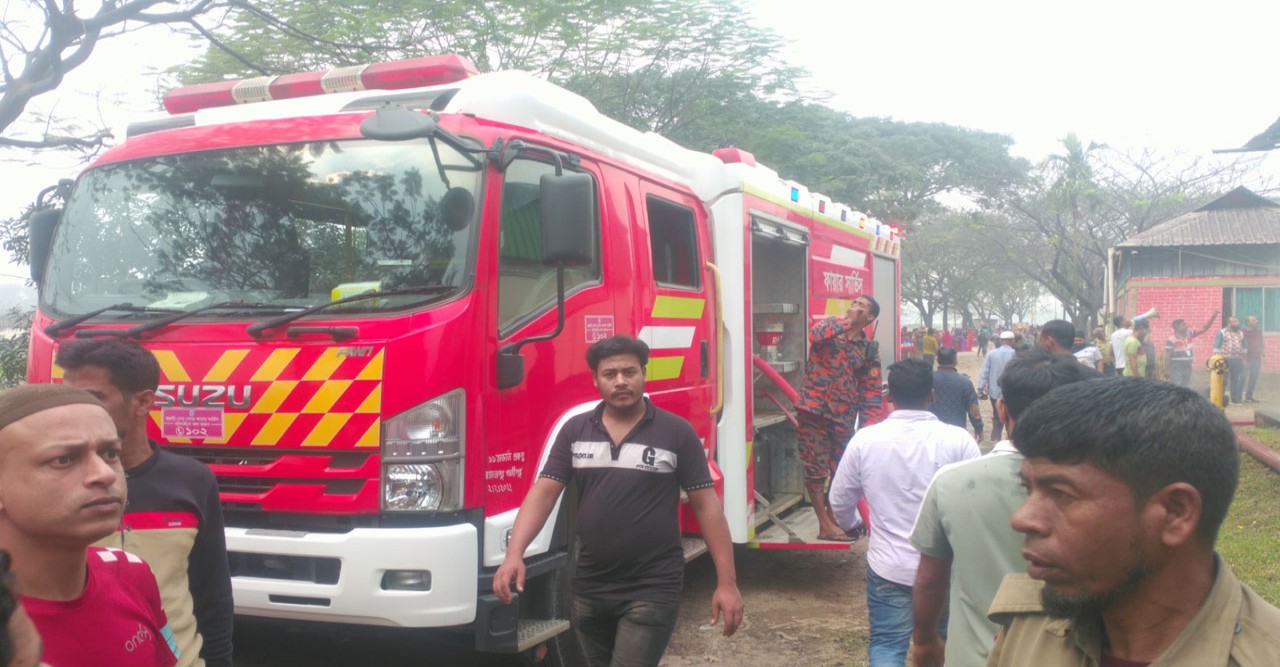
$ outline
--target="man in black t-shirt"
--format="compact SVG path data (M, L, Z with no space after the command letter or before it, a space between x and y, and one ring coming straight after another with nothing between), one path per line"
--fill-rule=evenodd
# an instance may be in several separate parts
M678 515L681 488L687 493L716 567L719 582L712 599L712 624L724 613L724 636L733 635L742 618L743 603L737 587L730 536L698 435L685 419L655 406L644 395L645 370L650 352L646 343L619 335L592 345L586 356L602 401L593 411L570 418L557 435L545 465L518 512L504 561L494 576L493 593L510 604L512 583L522 593L526 574L522 554L543 526L566 484L577 478L580 492L577 526L581 549L573 584L572 621L591 667L617 665L615 655L630 665L657 665L675 627L684 566Z

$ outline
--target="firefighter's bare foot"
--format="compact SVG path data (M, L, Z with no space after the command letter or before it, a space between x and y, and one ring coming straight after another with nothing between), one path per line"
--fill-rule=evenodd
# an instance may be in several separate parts
M858 539L854 536L850 535L838 527L834 520L824 521L819 520L819 524L818 539L827 541L846 542L852 542Z

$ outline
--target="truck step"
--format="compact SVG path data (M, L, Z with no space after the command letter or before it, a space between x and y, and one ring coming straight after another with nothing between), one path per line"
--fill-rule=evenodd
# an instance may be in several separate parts
M571 626L570 621L566 619L556 619L524 619L519 622L517 633L517 651L522 652L549 640L558 635L569 630Z
M703 539L695 537L683 537L682 540L684 559L686 563L702 555L708 551L708 547Z

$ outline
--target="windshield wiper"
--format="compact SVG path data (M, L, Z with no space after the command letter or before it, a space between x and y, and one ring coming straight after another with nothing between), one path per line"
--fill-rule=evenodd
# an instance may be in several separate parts
M189 311L179 311L168 317L150 321L122 330L111 329L89 330L78 331L75 336L83 338L104 335L125 338L140 336L145 333L163 328L175 322L215 309L279 310L288 307L278 305L239 301L227 301L209 305Z
M68 318L49 325L44 329L45 334L51 337L55 337L62 332L79 324L109 311L121 311L134 313L161 312L173 313L178 311L171 309L154 308L145 306L135 306L130 302L124 302L103 307L90 312Z
M459 286L444 285L442 286L420 286L381 291L372 290L353 295L345 298L320 304L300 311L285 314L268 320L250 325L246 330L248 334L256 338L261 336L265 330L277 328L303 317L325 310L334 306L372 299L380 297L413 294L433 296L458 290Z

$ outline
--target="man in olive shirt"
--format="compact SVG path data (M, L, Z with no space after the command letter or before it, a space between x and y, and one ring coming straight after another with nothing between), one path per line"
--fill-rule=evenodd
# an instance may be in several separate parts
M1025 537L1022 555L1028 562L1028 575L1008 575L991 605L990 618L1002 625L988 665L1055 667L1061 665L1139 666L1150 665L1226 666L1280 665L1280 612L1235 578L1213 547L1238 483L1240 456L1233 430L1222 412L1190 389L1129 378L1113 378L1059 387L1035 403L1020 420L1013 441L1025 458L1019 474L1029 496L1010 522Z

